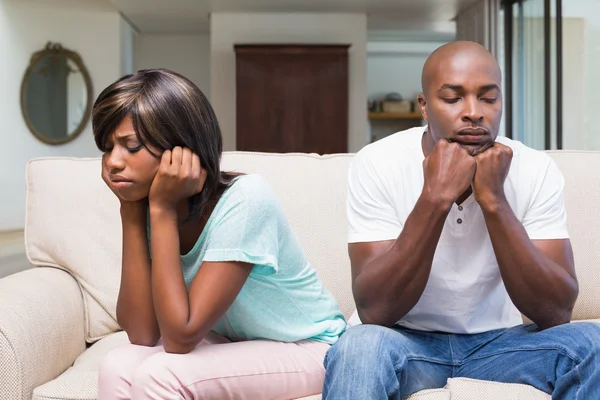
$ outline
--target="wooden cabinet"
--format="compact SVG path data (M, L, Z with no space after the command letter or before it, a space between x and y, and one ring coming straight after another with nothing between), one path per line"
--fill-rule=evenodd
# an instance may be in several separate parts
M236 59L236 131L237 150L244 151L283 152L312 152L321 154L344 153L348 151L348 45L235 45Z

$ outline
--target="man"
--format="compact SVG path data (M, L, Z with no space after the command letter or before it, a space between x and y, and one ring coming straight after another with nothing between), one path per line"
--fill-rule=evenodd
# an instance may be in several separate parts
M401 399L420 390L443 387L450 376L528 384L561 399L600 399L600 324L586 323L569 324L578 289L563 200L563 178L550 156L498 135L502 112L501 71L495 59L484 47L471 42L454 42L437 49L424 65L419 106L428 126L400 132L363 148L356 156L349 171L348 194L349 247L352 269L353 293L362 324L349 329L329 351L325 360L326 374L323 399ZM521 313L534 322L523 326Z

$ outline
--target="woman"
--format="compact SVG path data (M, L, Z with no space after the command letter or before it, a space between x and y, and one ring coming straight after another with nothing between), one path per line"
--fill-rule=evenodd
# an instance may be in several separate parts
M347 327L335 300L319 280L305 257L280 205L266 180L257 175L242 175L220 171L222 140L217 120L209 103L200 90L186 78L167 70L144 70L119 79L100 94L93 108L92 121L96 145L102 152L102 178L120 200L123 235L122 274L117 306L117 319L131 343L113 350L102 363L99 376L99 399L288 399L320 393L324 376L323 359L329 347Z

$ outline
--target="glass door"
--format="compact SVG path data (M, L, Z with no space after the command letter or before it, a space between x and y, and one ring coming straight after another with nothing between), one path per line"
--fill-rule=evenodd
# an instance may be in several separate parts
M559 36L560 26L560 0L508 0L503 2L505 78L505 124L506 136L521 141L527 145L540 150L562 148L562 107L560 103L561 92L560 46Z

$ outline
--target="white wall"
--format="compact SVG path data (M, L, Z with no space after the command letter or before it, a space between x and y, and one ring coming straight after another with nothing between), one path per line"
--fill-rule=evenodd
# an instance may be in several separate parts
M369 99L381 99L391 92L397 92L406 100L416 101L417 96L421 91L421 77L422 69L426 60L433 51L447 42L432 41L414 42L408 42L399 40L390 42L379 42L373 41L368 43L367 73L368 79L367 87ZM369 128L374 141L396 132L423 124L423 121L415 120L378 119L369 121Z
M368 42L367 71L368 75L368 94L370 98L384 95L390 92L399 92L406 100L414 100L421 91L421 74L423 66L426 60L433 51L448 42Z
M121 49L121 75L123 76L134 72L134 43L135 37L137 33L133 28L124 18L120 18Z
M366 56L367 28L365 14L345 14L323 13L319 14L299 13L214 13L211 17L211 102L219 119L223 135L225 150L233 150L236 146L236 84L234 43L313 43L350 44L349 54L349 152L357 151L367 143L367 112L366 107L367 91Z
M1 1L0 6L0 53L2 57L0 79L0 192L0 231L20 229L24 226L25 180L25 169L27 161L32 158L48 156L99 156L92 137L91 124L71 143L57 146L47 145L37 140L28 130L22 116L20 106L20 85L31 55L44 47L47 41L59 42L65 47L79 53L90 73L94 87L94 97L104 88L120 76L121 69L120 14L105 2L51 1L39 2Z
M209 34L179 35L140 34L134 38L135 70L153 68L167 68L184 75L199 87L208 98L210 94L210 38Z

